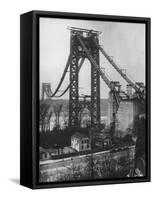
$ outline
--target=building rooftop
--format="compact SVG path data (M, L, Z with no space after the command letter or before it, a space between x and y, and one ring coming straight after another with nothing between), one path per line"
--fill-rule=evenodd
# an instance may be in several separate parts
M87 136L81 133L77 132L71 136L74 138L81 139L85 138L89 138Z
M39 147L39 152L42 153L46 153L48 151L42 147Z

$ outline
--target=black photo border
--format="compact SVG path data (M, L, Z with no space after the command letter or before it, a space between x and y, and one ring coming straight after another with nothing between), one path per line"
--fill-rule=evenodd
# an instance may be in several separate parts
M150 182L151 178L151 146L150 141L151 135L150 131L151 115L151 94L151 70L150 72L151 66L151 18L139 17L119 16L91 14L75 13L58 12L44 11L32 11L25 14L31 15L31 21L32 19L31 25L32 33L30 38L32 42L32 51L31 49L32 57L32 72L31 70L32 75L27 79L31 79L32 83L32 92L31 96L32 98L31 102L32 116L31 121L32 119L32 127L31 125L32 133L32 139L31 143L32 145L32 149L31 156L32 154L31 163L32 167L31 172L31 182L30 187L34 189L47 188L56 188L63 187L82 186L99 185L114 184L129 183L146 182ZM39 84L40 86L39 79L39 27L39 18L51 18L68 19L102 21L130 23L141 23L145 24L145 38L146 36L145 43L146 41L145 48L145 61L146 71L145 75L146 89L146 128L147 132L146 139L146 175L147 176L143 177L123 178L109 179L89 180L77 181L53 182L39 183ZM28 177L29 171L25 172Z

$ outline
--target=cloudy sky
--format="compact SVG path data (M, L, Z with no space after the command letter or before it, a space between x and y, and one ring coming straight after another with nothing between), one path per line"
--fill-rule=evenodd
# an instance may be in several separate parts
M47 18L40 18L40 84L43 82L47 82L51 83L52 90L54 91L60 79L66 64L70 51L70 31L66 28L71 26L75 27L98 30L102 32L99 38L99 41L109 55L113 57L114 61L118 64L120 68L127 70L127 73L131 79L137 82L145 82L145 24L127 23L108 22L98 21L74 20L63 19ZM80 88L79 93L82 94L90 94L90 64L88 60L85 60L79 75L79 84ZM107 61L104 56L100 54L100 63L101 67L105 68L106 73L109 75L110 79L116 81L120 81L122 87L125 91L126 83ZM101 79L101 98L107 98L108 96L109 89ZM69 82L69 72L62 86L60 90L64 90L67 86ZM68 98L69 94L68 92L61 98ZM57 93L60 94L61 92Z

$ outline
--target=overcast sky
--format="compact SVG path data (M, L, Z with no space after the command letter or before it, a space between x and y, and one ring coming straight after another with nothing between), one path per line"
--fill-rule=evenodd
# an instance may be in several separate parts
M70 51L70 31L66 28L71 26L75 27L91 29L97 30L102 32L99 38L99 41L103 46L107 53L111 56L113 56L114 61L122 68L127 69L127 72L131 78L137 82L145 82L145 24L128 23L106 22L101 21L73 20L64 19L46 18L40 18L40 84L43 82L47 82L51 83L52 90L54 91L60 79L66 64ZM88 60L85 60L79 75L79 84L80 88L79 93L82 94L90 94L90 64ZM106 60L103 55L100 54L100 63L101 67L105 68L106 73L109 75L110 79L115 81L118 80L122 84L122 88L125 89L126 83L110 64ZM109 89L101 79L101 98L107 98L108 96ZM61 90L65 89L69 82L69 73L68 73L63 85L62 84ZM61 98L68 98L69 92L68 92Z

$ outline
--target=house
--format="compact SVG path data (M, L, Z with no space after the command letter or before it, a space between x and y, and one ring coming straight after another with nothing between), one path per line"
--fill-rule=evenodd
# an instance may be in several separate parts
M73 135L72 134L71 141L71 147L79 152L84 151L91 150L91 141L89 137L81 133L77 132Z
M51 158L50 157L50 153L45 149L41 147L39 147L39 154L40 160L43 160Z
M103 147L111 146L112 144L112 142L109 129L107 128L105 129L99 133L97 135L95 143L96 146Z

